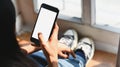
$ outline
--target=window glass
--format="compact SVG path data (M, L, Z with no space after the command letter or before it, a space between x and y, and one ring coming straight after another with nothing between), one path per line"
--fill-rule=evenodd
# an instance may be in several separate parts
M34 1L35 11L38 12L39 8L42 3L47 3L54 6L58 7L60 10L60 14L61 14L72 17L76 17L80 18L81 16L81 12L82 14L81 9L81 0L34 0L33 3Z
M96 17L96 24L107 26L112 26L113 27L120 28L120 0L97 0L95 1L95 5L96 9L95 7Z

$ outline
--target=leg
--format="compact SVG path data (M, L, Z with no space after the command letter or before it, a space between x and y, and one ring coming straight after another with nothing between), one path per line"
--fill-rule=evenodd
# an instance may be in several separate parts
M41 50L39 51L38 51L29 55L30 58L32 58L32 60L36 62L40 67L45 67L47 65L47 61L45 56L44 55L43 51Z
M71 56L67 59L60 59L59 57L59 66L62 67L84 67L86 62L85 56L83 51L81 49L81 52L77 51L75 52L76 54L76 58L74 58L70 55ZM73 29L70 29L66 31L60 39L59 42L64 44L69 47L73 50L75 50L75 49L77 45L78 40L78 36L77 32Z
M85 37L79 40L78 44L77 44L73 42L78 42L75 40L79 39L77 37L77 32L76 31L71 29L72 30L67 30L64 34L62 38L60 40L61 43L63 43L69 47L73 50L74 50L76 54L76 58L75 59L70 56L69 59L64 59L66 60L62 59L59 59L59 65L62 67L70 67L68 66L73 67L85 67L87 63L91 60L94 54L95 49L94 45L95 47L93 40L91 38Z
M87 37L86 37L82 39L81 39L77 45L77 47L75 49L76 58L72 58L70 55L69 59L64 59L66 60L62 59L59 59L59 65L62 67L85 67L87 63L91 60L94 54L95 49L94 44L92 40L93 39L91 39Z
M79 52L76 52L76 58L74 58L70 55L71 56L67 59L59 59L59 67L85 67L86 61L85 56L83 52L83 51Z

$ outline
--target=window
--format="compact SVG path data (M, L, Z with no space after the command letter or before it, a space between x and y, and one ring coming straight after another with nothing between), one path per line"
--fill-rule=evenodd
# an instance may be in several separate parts
M95 13L96 20L95 21L97 25L109 26L115 28L120 28L120 0L95 0L95 8L96 6L95 11L96 15Z
M82 14L81 9L81 0L33 0L34 2L35 10L37 13L42 2L43 3L47 3L57 7L60 9L60 14L71 17L74 17L81 18L81 12Z

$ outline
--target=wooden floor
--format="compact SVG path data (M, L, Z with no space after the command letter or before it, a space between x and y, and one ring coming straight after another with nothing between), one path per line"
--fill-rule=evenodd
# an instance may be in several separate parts
M88 63L86 67L116 67L116 60L117 56L114 54L108 53L103 51L97 50L96 49L94 56L90 62ZM27 41L31 41L29 40L30 34L31 33L27 32L23 34L17 36L17 39L19 42L21 44Z
M117 56L113 54L105 52L98 50L96 50L93 58L88 64L87 67L116 67L116 60Z

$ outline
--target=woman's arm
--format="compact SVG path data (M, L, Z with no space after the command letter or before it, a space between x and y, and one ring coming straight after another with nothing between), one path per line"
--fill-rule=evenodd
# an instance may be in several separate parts
M26 55L30 54L37 51L41 50L41 48L33 45L30 43L29 42L26 46L26 44L22 46L20 46L22 52Z
M22 52L26 55L30 54L39 50L41 50L41 48L34 45L32 45L34 44L29 41L25 40L21 40L17 39L17 40Z

